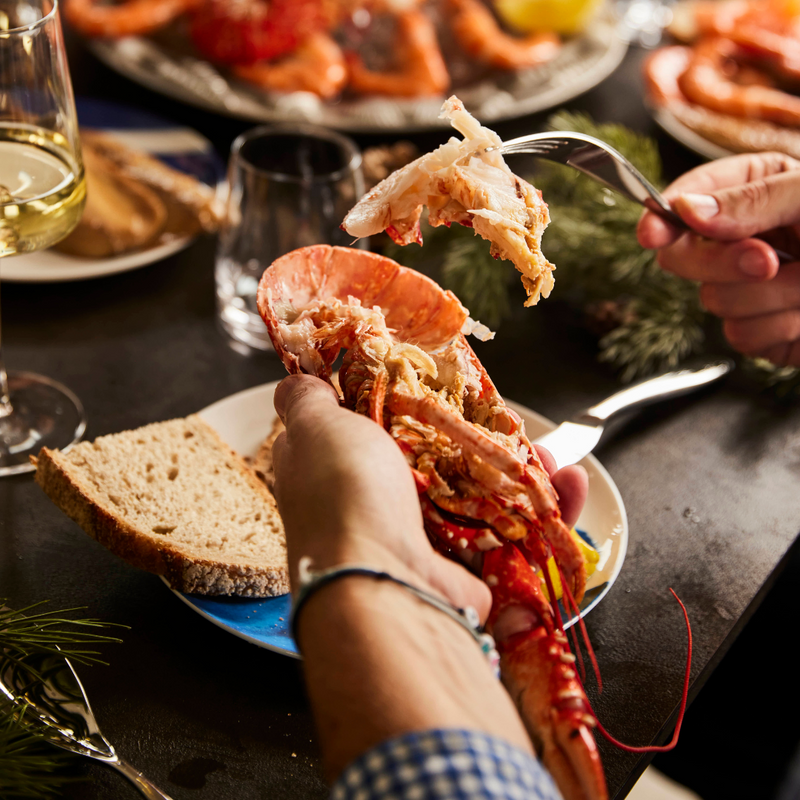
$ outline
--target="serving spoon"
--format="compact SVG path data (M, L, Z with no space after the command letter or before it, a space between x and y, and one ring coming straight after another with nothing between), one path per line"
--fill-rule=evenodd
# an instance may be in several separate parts
M66 657L53 653L26 655L23 659L15 660L0 653L0 692L15 706L27 726L37 728L46 741L62 749L100 761L120 772L149 800L172 800L131 765L120 758L111 744L101 733L84 690L72 665Z
M692 230L671 208L667 200L623 155L601 140L588 135L576 132L557 131L536 133L512 139L499 146L486 147L485 152L498 151L504 155L521 154L530 154L553 162L570 166L611 189L649 209L680 230L688 232ZM785 262L798 261L797 257L773 247L780 261Z

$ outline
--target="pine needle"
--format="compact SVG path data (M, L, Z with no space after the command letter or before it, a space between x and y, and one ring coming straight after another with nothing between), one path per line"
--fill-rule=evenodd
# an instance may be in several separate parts
M509 290L509 280L515 274L507 262L500 262L489 254L488 242L486 247L477 246L475 235L461 236L454 236L443 260L443 285L454 292L459 298L463 298L473 317L479 320L491 328L495 328L510 313ZM469 229L463 228L466 233L471 234Z
M70 754L58 750L45 742L34 730L27 727L23 715L13 714L11 703L0 696L0 797L10 800L18 798L48 798L57 797L65 785L83 779L63 774L64 770L74 761Z
M84 645L95 645L101 642L121 642L118 638L86 631L82 629L106 627L112 624L92 619L71 619L63 615L82 610L81 608L70 608L52 612L29 613L44 604L38 603L16 611L6 607L4 600L0 599L0 657L15 661L34 651L39 653L60 654L82 664L106 663L99 658L99 651L82 647Z
M800 368L778 366L764 359L746 359L745 366L747 371L768 388L773 390L774 395L780 400L789 401L800 399Z
M106 627L114 624L92 619L72 619L68 615L83 609L71 608L50 612L38 610L44 603L38 603L16 611L5 606L5 601L0 597L0 672L10 663L17 669L25 669L33 682L43 679L31 665L30 655L59 655L81 664L105 663L94 647L103 642L120 642L120 639L85 629ZM63 769L76 758L49 745L38 727L27 726L24 713L4 695L0 694L0 798L35 798L43 800L57 796L65 784L82 779L64 774Z

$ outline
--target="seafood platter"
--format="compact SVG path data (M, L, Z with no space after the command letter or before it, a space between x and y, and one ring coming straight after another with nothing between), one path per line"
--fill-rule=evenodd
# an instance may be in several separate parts
M573 0L565 5L526 0L254 0L172 0L158 4L157 13L144 14L136 9L155 5L130 1L115 5L101 5L88 0L64 0L64 14L68 24L86 38L93 53L113 69L151 89L211 111L253 121L284 122L304 121L339 129L368 132L424 130L447 126L439 117L441 102L453 90L484 122L515 117L551 108L589 90L610 75L623 59L628 43L618 35L616 17L604 0ZM544 28L531 27L531 17L519 12L527 6L536 7Z
M669 133L700 154L712 159L734 153L773 150L800 158L800 7L794 0L682 0L673 8L673 20L668 29L676 42L656 50L646 61L644 71L648 102L658 123Z

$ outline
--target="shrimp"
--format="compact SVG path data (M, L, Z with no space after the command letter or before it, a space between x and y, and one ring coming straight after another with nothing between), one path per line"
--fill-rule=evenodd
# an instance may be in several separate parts
M719 36L729 39L745 49L749 55L764 61L777 74L794 82L800 82L800 20L795 10L788 3L771 0L701 0L677 6L674 20L669 30L681 40L690 41L709 36Z
M551 555L558 564L566 594L576 601L584 594L586 562L561 518L554 489L518 415L506 405L461 332L470 326L468 313L455 296L422 275L368 251L320 245L299 249L278 259L263 274L256 299L276 351L290 373L307 372L331 382L332 366L342 348L346 351L338 377L343 404L386 428L405 456L417 484L426 528L439 548L460 555L484 554L483 574L493 593L492 627L501 609L514 604L531 611L537 623L531 632L510 637L501 649L501 672L519 704L534 741L545 744L540 755L567 798L607 798L605 781L592 731L594 717L572 666L574 659L530 560L543 570Z
M700 41L693 49L688 67L678 79L679 87L689 100L710 109L737 117L763 119L791 127L800 127L800 99L763 83L745 85L737 84L725 73L725 67L739 52L735 44L725 39L710 37Z
M690 102L680 88L678 80L690 64L692 49L685 46L668 46L656 50L649 55L643 68L648 99L654 106L664 108L680 122L705 138L733 151L750 152L763 152L769 150L779 150L800 159L800 144L798 134L795 130L763 120L740 118L706 108Z
M728 34L728 38L743 49L745 53L752 56L762 62L778 76L786 79L795 84L800 83L800 31L796 31L791 35L787 35L752 25L747 25L736 28Z
M680 77L686 70L691 62L692 52L691 47L676 45L660 48L652 52L645 61L644 70L645 85L649 100L656 106L662 106L686 102L686 97L681 90L678 82Z
M281 92L306 91L327 99L337 96L343 88L347 79L347 70L343 53L338 45L327 33L315 32L308 36L293 53L276 62L260 61L253 64L232 65L232 72L238 77L269 90Z
M448 9L452 18L452 28L456 38L467 54L490 66L505 70L514 70L539 66L553 59L560 52L561 42L557 34L553 32L542 32L523 37L511 36L502 30L490 10L479 0L448 0Z
M385 230L399 245L422 241L419 222L424 204L428 206L428 222L434 226L455 222L474 228L476 233L491 242L491 251L494 257L510 259L522 275L522 281L527 293L526 307L535 304L540 296L547 297L553 286L553 266L541 253L541 236L549 220L548 210L538 191L510 171L497 151L503 143L496 133L480 125L465 109L457 98L452 97L443 104L442 117L448 118L465 139L452 138L436 150L419 158L388 177L366 195L347 215L341 227L359 239Z
M64 7L64 14L69 23L85 36L113 38L146 34L160 29L181 15L198 7L205 0L129 0L117 5L102 5L96 0L66 0Z
M385 72L374 71L368 68L357 54L348 52L349 87L358 94L375 94L402 97L442 96L450 84L450 77L439 47L434 25L425 13L415 8L398 14L396 18L397 28L397 43L396 62L399 66L393 70Z

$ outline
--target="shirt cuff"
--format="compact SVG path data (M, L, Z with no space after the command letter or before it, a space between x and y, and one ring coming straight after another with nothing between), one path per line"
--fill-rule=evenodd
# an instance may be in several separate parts
M360 756L343 771L332 787L330 800L371 800L375 798L402 798L406 800L474 800L481 798L504 800L560 800L561 796L549 775L538 760L522 750L499 738L475 731L455 729L435 729L405 734L385 741Z

